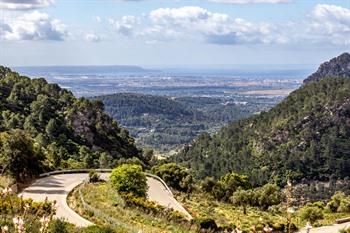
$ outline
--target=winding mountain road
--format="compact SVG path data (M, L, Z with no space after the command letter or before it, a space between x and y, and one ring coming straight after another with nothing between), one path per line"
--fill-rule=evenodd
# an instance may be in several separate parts
M49 201L57 201L58 207L56 215L57 218L64 218L69 222L81 227L93 225L94 224L85 219L72 210L68 205L66 201L69 192L88 178L88 174L84 173L77 173L73 174L62 174L45 177L37 180L22 192L24 198L30 198L36 201L44 201L47 196ZM158 180L151 177L147 177L147 182L149 187L148 194L148 198L158 203L158 204L172 208L186 215L190 220L192 217L173 196L163 184ZM100 178L108 180L109 174L106 173L102 173Z
M326 226L315 228L310 229L309 233L340 233L338 232L342 229L346 229L350 227L350 223L349 222L347 223L339 224L329 225L331 226ZM307 232L306 229L303 229L298 232L300 233L305 233Z

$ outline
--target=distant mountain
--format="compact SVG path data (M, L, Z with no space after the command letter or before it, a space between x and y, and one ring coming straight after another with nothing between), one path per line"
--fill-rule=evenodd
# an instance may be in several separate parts
M350 54L348 53L344 53L339 56L334 58L329 61L322 64L320 66L316 72L312 74L304 80L304 83L308 83L314 81L318 81L323 78L330 77L346 77L346 78L350 77Z
M117 122L105 113L101 102L75 98L71 92L61 88L56 84L50 84L44 79L31 79L12 71L8 68L0 66L0 174L5 173L10 167L11 162L17 162L13 165L14 169L19 166L26 172L41 172L31 165L27 167L24 159L34 147L41 165L41 170L64 168L99 167L113 166L121 158L138 157L143 160L141 153L134 144L134 139L128 135L128 131L118 126ZM27 138L23 145L15 141ZM18 150L12 147L19 146ZM19 171L14 174L19 175Z
M203 134L188 145L173 159L191 168L198 178L209 176L218 177L232 171L248 175L254 184L259 185L269 181L283 184L288 177L297 181L306 180L323 180L350 177L350 80L348 76L343 78L335 77L323 78L319 81L308 82L300 88L293 92L278 105L266 112L230 124L213 135ZM340 58L332 59L332 70L321 68L323 74L333 74L336 66L338 71L344 64L344 60L348 55L344 54Z
M221 98L193 97L179 97L175 98L163 96L129 93L120 93L116 94L95 97L91 98L100 100L104 103L106 111L123 126L126 127L137 140L140 145L156 148L161 151L167 151L189 142L196 136L203 132L209 131L231 122L253 114L253 113L264 109L265 105L245 104L247 105L238 105L234 103L225 103Z

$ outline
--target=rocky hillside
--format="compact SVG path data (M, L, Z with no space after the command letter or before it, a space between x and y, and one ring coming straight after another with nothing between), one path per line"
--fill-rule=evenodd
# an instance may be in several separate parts
M304 83L306 83L314 81L318 81L323 78L328 77L350 77L350 54L348 53L344 53L339 56L334 58L329 61L322 64L320 66L317 71L308 77L304 80Z
M234 171L248 175L254 184L259 185L269 181L283 184L288 177L297 181L306 180L327 180L331 178L344 178L350 176L350 78L323 78L318 82L309 82L289 95L285 100L270 110L257 115L226 126L214 135L203 134L184 148L180 154L173 159L190 167L196 174L199 179L208 176L219 177L228 172Z
M0 66L0 173L6 173L6 169L10 169L11 163L17 159L24 168L26 162L24 158L33 152L42 165L42 170L62 168L105 167L113 165L120 158L138 157L143 159L139 150L135 147L133 138L130 137L127 130L120 128L116 122L104 112L103 102L75 98L71 92L61 88L56 84L49 84L43 79L30 79L8 69ZM28 166L27 170L31 170L33 166ZM18 147L21 143L26 146ZM12 164L14 170L17 165Z

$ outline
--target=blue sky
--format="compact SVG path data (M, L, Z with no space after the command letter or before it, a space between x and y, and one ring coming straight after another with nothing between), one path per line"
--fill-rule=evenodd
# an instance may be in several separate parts
M0 64L11 66L52 65L99 65L128 64L149 67L239 67L245 65L271 65L289 67L310 67L350 49L350 0L330 0L326 1L308 0L0 0Z

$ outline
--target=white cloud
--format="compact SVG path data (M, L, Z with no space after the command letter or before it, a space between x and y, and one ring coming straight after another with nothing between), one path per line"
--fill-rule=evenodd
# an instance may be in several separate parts
M224 13L213 12L203 8L195 6L188 6L177 8L162 8L156 9L140 17L128 15L123 17L118 20L109 20L117 32L125 36L140 38L148 42L156 42L177 40L188 41L198 41L222 45L243 44L296 44L301 43L306 45L308 44L323 43L339 45L350 45L350 9L334 5L318 4L314 8L306 18L298 20L281 22L253 22L246 19L236 18ZM291 2L284 0L214 0L217 1L235 3L258 3L267 2L271 3L284 2Z
M67 33L66 26L57 19L51 19L47 14L36 11L32 11L34 12L24 14L16 18L12 19L7 19L0 28L0 39L5 40L11 41L28 40L57 40L55 41L63 40Z
M125 15L127 16L123 16L121 19L117 20L109 19L109 21L110 23L117 32L125 36L132 36L134 31L135 26L138 24L138 18L134 16L130 15Z
M15 10L28 10L38 8L46 7L51 5L55 3L55 0L0 0L0 9Z
M235 19L226 14L212 12L202 8L193 6L186 6L188 7L174 8L160 8L150 12L147 17L147 18L142 21L148 20L149 22L140 29L136 35L144 37L148 40L152 41L185 40L205 41L209 43L220 44L258 43L285 43L287 38L282 36L279 31L278 28L268 23L254 23L238 18Z
M95 22L96 21L98 23L102 22L102 20L100 16L97 16L93 18Z
M229 19L228 15L210 12L202 8L198 7L190 7L174 8L161 8L150 12L149 17L151 21L151 31L147 33L148 30L144 31L148 34L152 33L154 38L156 37L165 38L171 39L171 37L178 38L182 38L195 39L202 36L206 34L216 34L221 33L225 34L225 30L227 30L228 23Z
M98 34L92 33L86 33L85 36L85 40L91 42L99 42L101 40L100 36L96 35Z
M309 34L314 36L314 40L328 41L332 43L339 44L350 44L350 9L344 8L339 6L323 4L317 4L314 8L310 16L310 22L308 26Z
M268 3L272 4L279 3L287 3L292 1L290 0L208 0L210 1L220 3L238 4L247 4L264 3Z

